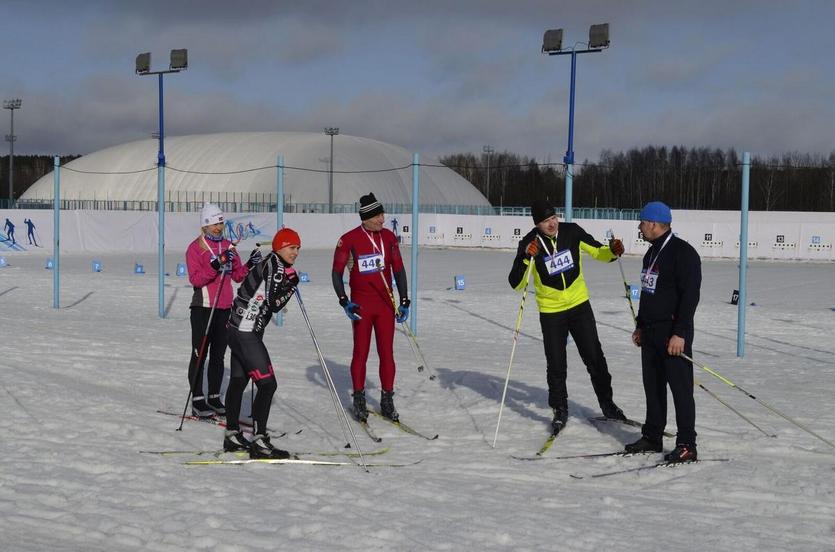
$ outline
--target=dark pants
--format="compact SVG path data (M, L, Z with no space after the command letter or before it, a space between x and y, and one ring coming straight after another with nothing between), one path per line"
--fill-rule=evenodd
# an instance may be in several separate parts
M692 364L682 357L667 355L667 343L672 334L672 322L663 322L650 325L641 329L641 348L643 383L646 397L647 410L645 423L642 430L644 435L655 442L661 442L667 419L667 386L669 385L673 398L678 431L676 440L677 444L688 444L695 445L696 439L695 425L694 378ZM693 332L688 335L682 336L685 340L685 354L692 357Z
M540 320L543 336L545 353L547 362L547 379L549 391L549 407L567 412L567 390L566 386L567 370L566 346L569 333L575 341L580 355L590 376L596 396L601 404L612 400L613 393L611 385L611 378L597 333L595 319L590 303L587 301L567 311L552 313L540 313Z
M229 341L232 357L230 379L225 400L227 427L230 431L239 429L239 417L243 395L248 379L252 379L257 391L252 407L252 414L255 434L266 434L269 414L273 396L277 388L277 384L268 351L263 343L263 335L252 332L241 332L234 328L228 328Z
M215 309L207 337L207 342L202 352L201 363L197 365L197 356L201 346L209 319L211 309L204 307L191 307L190 317L192 338L192 351L188 374L193 396L203 396L203 367L208 356L208 394L212 395L220 393L223 377L225 352L227 347L227 337L226 326L230 313L230 309Z

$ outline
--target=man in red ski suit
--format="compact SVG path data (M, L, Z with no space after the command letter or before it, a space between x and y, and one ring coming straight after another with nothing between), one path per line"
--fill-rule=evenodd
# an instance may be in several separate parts
M333 286L340 303L353 326L353 355L351 364L353 412L359 421L366 422L368 415L365 395L366 363L368 358L372 329L375 335L377 350L380 361L379 371L381 386L380 408L382 415L396 422L400 419L393 403L395 371L395 363L393 354L394 322L403 323L408 319L410 302L408 295L405 269L395 234L383 226L385 219L383 207L372 193L360 198L360 211L361 225L343 235L338 242L334 254L332 276ZM350 266L349 284L351 289L350 300L346 294L342 278L346 265ZM392 275L396 283L400 301L396 307L392 289Z

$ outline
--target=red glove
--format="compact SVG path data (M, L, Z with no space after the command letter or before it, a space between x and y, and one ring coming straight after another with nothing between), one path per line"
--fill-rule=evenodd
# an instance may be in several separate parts
M618 257L622 256L625 251L624 245L620 239L612 238L609 243L610 250Z
M529 243L526 249L526 254L530 257L536 256L539 251L539 242L535 239Z

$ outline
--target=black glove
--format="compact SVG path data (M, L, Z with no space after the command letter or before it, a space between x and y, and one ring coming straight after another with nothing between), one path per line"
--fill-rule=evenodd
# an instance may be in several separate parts
M291 267L287 267L284 272L286 280L289 286L294 287L298 285L299 281L299 277L297 272Z
M235 249L231 247L220 253L217 257L213 258L210 264L215 270L219 271L223 268L226 269L231 270L232 265L232 261L236 254Z
M407 298L401 298L400 305L397 309L395 317L397 323L403 323L408 319L409 315L410 300Z
M249 258L246 264L249 269L253 269L251 268L263 260L263 256L260 248L255 248L251 253Z

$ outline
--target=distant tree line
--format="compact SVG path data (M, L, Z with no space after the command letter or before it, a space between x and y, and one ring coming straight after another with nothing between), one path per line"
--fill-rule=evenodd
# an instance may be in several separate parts
M14 172L13 184L14 198L18 198L36 181L53 170L54 156L40 155L21 155L15 154L13 166ZM8 199L8 193L9 155L0 156L0 199ZM79 157L78 155L65 155L60 157L62 165Z
M597 164L587 161L574 165L573 205L579 207L638 209L647 201L662 200L677 209L702 209L735 210L740 208L742 176L741 155L732 149L725 151L719 149L647 146L625 152L603 151ZM835 151L827 157L793 152L777 156L752 158L750 174L750 209L766 211L835 211ZM489 201L496 206L528 206L536 198L548 199L558 206L564 203L565 168L562 163L539 163L535 159L509 152L496 152L490 156ZM463 176L487 196L487 154L459 153L442 157L440 161Z

